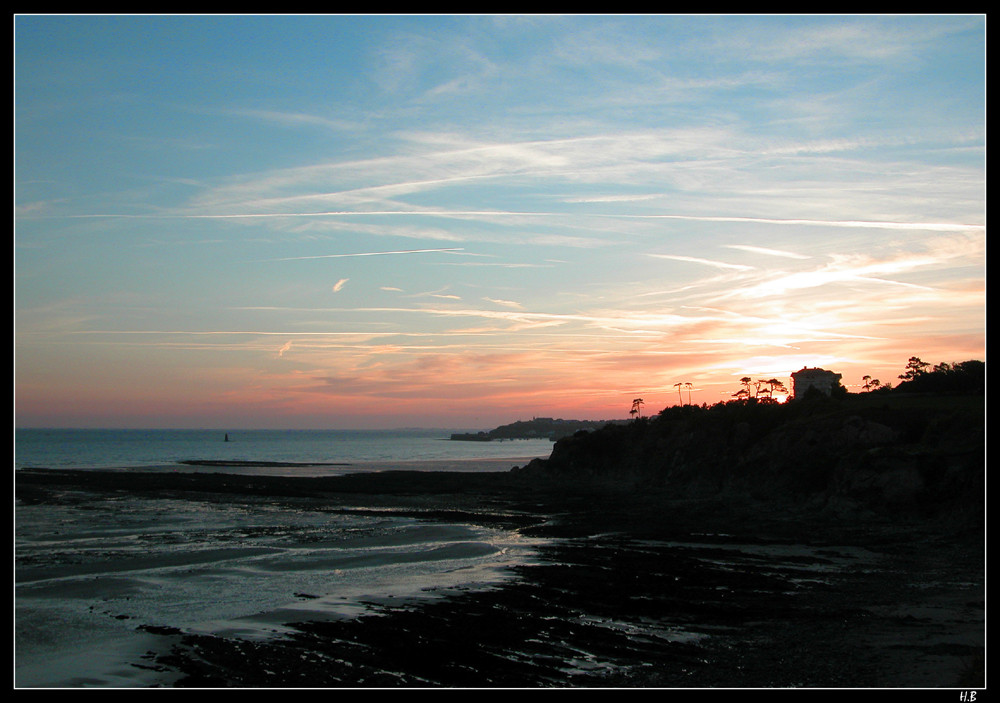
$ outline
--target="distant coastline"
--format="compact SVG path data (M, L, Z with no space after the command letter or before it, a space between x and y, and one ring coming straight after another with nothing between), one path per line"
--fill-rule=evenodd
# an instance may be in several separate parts
M182 460L177 463L184 465L199 466L222 467L304 467L327 466L350 466L351 464L344 462L295 462L273 461L247 460Z
M588 432L600 429L610 424L622 423L624 420L570 420L547 418L534 418L529 421L518 421L487 431L460 433L451 434L450 440L455 441L488 442L496 440L531 439L548 439L554 441L571 436L580 431Z

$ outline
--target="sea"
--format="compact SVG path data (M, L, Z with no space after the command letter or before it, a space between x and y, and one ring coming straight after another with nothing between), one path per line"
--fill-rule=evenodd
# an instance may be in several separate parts
M453 521L428 522L389 510L372 511L321 505L289 505L274 501L241 502L77 494L55 503L15 503L15 688L134 688L171 685L177 674L152 664L170 641L155 629L250 639L285 637L297 622L371 615L381 607L392 607L472 589L492 588L513 578L512 567L532 561L538 544L516 532ZM200 471L313 476L389 469L502 471L552 452L549 440L470 442L449 440L452 430L374 430L368 431L15 429L15 472L30 468L114 469L121 471Z
M360 430L246 430L240 431L173 429L20 429L15 429L15 468L140 468L146 470L167 467L177 471L179 462L273 462L299 466L254 467L254 472L278 475L324 475L370 470L383 470L393 463L436 462L435 471L453 462L463 462L462 470L477 470L477 462L490 464L488 470L504 470L512 468L492 460L521 459L550 456L552 444L548 439L535 439L474 442L451 440L451 435L469 430L429 429ZM246 473L247 466L230 466L211 470Z

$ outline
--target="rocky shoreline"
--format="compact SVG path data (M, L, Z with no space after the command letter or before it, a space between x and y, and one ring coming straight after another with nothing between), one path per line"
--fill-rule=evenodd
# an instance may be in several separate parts
M157 628L165 645L132 665L174 674L176 687L463 687L716 688L781 687L850 688L976 688L985 685L985 550L981 523L944 517L932 520L873 514L851 517L743 497L679 498L604 485L529 480L523 472L385 472L312 479L208 474L36 470L18 472L15 487L19 501L68 502L79 494L119 493L243 503L257 501L322 504L325 508L401 512L429 520L456 520L511 529L543 540L536 563L517 567L517 579L489 590L458 593L414 605L372 606L371 613L354 620L296 623L293 635L260 643Z

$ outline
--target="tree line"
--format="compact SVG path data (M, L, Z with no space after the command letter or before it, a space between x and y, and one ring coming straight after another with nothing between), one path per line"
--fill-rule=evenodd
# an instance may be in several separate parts
M943 362L933 365L915 356L910 356L903 373L898 376L900 383L895 387L889 382L884 383L870 375L864 375L862 388L865 392L932 393L948 392L957 393L976 393L985 391L985 362L980 360L970 360L962 362ZM763 380L746 376L740 379L742 386L732 397L737 401L776 402L773 395L789 392L782 380L774 378ZM679 382L672 385L677 389L680 405L684 406L682 388L688 391L688 405L691 405L691 391L694 385L689 382ZM643 399L635 398L629 415L641 420ZM840 393L846 393L846 389L840 387Z
M903 393L938 393L942 392L965 393L985 392L985 362L980 360L970 360L962 362L942 362L932 366L918 357L912 356L908 361L903 374L899 375L900 382L893 391Z

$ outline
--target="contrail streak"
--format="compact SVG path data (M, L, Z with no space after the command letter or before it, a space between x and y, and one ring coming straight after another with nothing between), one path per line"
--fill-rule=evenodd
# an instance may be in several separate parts
M122 219L234 219L330 217L371 216L477 217L556 217L579 216L579 213L566 213L533 211L431 210L391 211L331 211L296 213L218 214L142 215L100 214L55 216L59 218L76 219L117 218ZM952 231L985 230L985 225L953 223L901 222L882 221L790 219L729 216L710 216L659 214L614 214L586 213L585 217L596 217L630 219L667 219L716 222L757 223L785 225L825 226L832 227L888 229L899 230L916 229L934 231ZM45 219L43 216L31 219Z
M701 258L685 256L661 254L648 254L650 257L675 260L687 262L698 263L721 268L735 270L753 270L752 266L734 264Z
M855 228L897 229L901 230L914 229L937 231L964 231L972 229L985 230L985 225L977 225L954 223L891 222L887 221L867 221L849 220L839 221L800 219L759 218L747 217L725 216L655 215L618 215L617 217L640 219L672 219L717 222L745 222L784 225L798 225Z
M438 248L436 249L425 249L371 252L319 255L270 259L265 261L285 261L314 259L337 258L359 257L370 256L393 255L425 253L444 252L454 252L465 251L461 248Z

